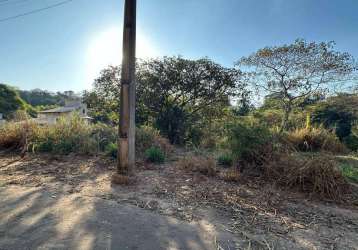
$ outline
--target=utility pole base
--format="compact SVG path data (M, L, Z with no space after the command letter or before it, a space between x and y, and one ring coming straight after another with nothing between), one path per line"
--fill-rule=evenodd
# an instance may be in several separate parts
M132 184L132 182L131 178L127 175L123 175L118 173L114 173L116 174L113 174L111 180L112 184L118 185L122 185L126 186L130 184L131 182Z

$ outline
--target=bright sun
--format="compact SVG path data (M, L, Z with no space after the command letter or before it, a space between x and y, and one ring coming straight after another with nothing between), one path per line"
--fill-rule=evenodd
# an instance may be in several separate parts
M87 51L86 64L86 72L88 79L88 85L91 85L93 81L99 74L101 70L110 65L117 65L121 64L122 58L122 33L121 29L117 27L113 27L108 29L103 32L98 34L91 42L88 47ZM142 33L137 31L137 58L141 58L144 59L153 57L157 57L159 53L146 37L142 35Z

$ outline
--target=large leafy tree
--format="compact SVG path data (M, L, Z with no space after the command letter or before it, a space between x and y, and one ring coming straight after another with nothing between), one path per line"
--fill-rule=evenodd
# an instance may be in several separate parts
M334 42L322 43L308 42L301 40L296 40L293 44L263 48L248 57L244 57L236 64L244 71L246 71L250 81L260 90L267 94L273 94L281 96L280 101L280 105L284 113L282 121L281 130L287 129L289 117L294 107L307 97L323 91L329 89L331 84L339 83L357 69L352 56L347 53L338 52L334 50Z
M90 109L91 115L95 120L107 123L111 123L118 124L119 120L119 116L120 90L120 67L116 66L110 66L107 68L102 70L99 77L95 79L94 83L93 90L89 91L85 91L83 95L84 100Z
M199 115L208 113L216 115L220 115L220 107L229 105L229 98L236 95L240 85L239 80L241 74L238 70L231 68L226 68L208 59L190 60L179 57L165 57L163 58L137 62L137 123L153 122L157 127L175 143L181 143L189 130L190 125L197 120ZM111 66L101 72L100 77L95 81L93 91L85 93L85 100L94 111L101 116L106 116L106 114L118 114L119 100L120 68ZM104 120L110 120L108 116ZM209 110L213 112L206 112Z

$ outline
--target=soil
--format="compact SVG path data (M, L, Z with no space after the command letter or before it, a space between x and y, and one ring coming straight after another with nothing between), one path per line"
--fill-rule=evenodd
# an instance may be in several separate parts
M358 249L358 204L355 196L347 203L338 204L332 201L321 201L316 198L282 189L254 178L248 179L241 178L238 182L226 182L219 177L209 177L201 174L186 171L177 166L175 161L158 166L138 162L134 182L127 186L111 185L111 177L115 170L115 163L102 157L34 155L28 155L24 158L6 153L0 153L0 249L340 249Z

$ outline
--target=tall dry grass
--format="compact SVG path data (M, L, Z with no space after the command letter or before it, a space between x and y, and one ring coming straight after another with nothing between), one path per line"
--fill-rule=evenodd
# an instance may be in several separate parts
M74 116L66 119L60 119L55 125L40 125L30 120L26 120L19 122L10 122L0 127L0 149L18 150L22 150L36 153L41 152L45 152L57 154L63 154L76 153L88 155L98 154L105 151L109 145L117 145L117 133L118 129L104 124L90 124L85 122L78 116ZM152 147L159 147L167 156L173 151L173 147L165 138L161 137L155 129L148 127L141 127L137 129L136 142L136 150L143 153L148 149Z
M297 129L293 131L287 133L285 137L287 143L291 144L296 150L306 152L329 151L327 152L342 153L347 152L346 147L340 141L336 135L330 131L320 127L318 128L305 128Z
M331 200L341 201L350 190L350 185L344 177L335 159L327 155L315 155L307 156L299 154L282 155L278 160L267 165L265 169L265 176L270 180L272 180L282 186L290 188L294 188L309 194L315 194L323 198L333 199Z

